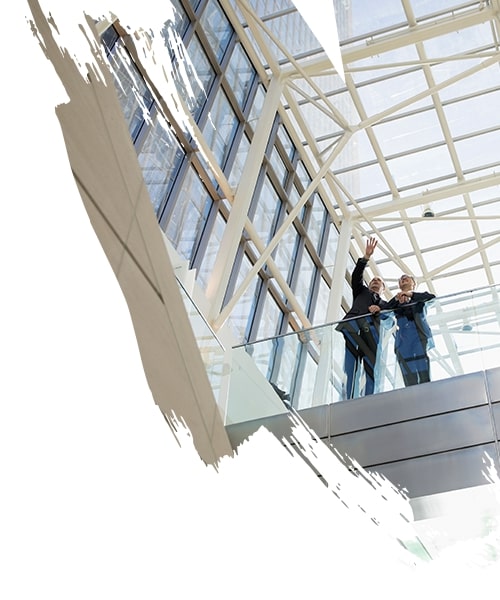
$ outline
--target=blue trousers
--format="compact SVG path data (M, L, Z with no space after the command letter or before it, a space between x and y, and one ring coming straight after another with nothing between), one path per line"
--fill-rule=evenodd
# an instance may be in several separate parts
M395 354L403 376L403 380L406 386L414 385L430 381L430 363L427 354L427 339L417 328L414 321L404 317L398 317L398 328L395 341Z

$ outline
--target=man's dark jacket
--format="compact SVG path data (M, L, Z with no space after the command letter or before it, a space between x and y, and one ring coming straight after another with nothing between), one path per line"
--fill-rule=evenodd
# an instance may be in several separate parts
M381 299L379 295L370 291L368 287L363 280L363 274L368 261L366 258L362 257L358 259L358 260L351 277L351 285L353 293L353 302L352 306L345 316L343 320L355 317L359 315L365 315L369 312L368 307L374 304L379 306L383 309L386 308L387 302Z

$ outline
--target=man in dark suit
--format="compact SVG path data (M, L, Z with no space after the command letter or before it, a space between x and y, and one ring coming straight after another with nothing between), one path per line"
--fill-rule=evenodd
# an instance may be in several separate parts
M346 377L345 390L346 398L352 398L357 394L356 386L360 379L361 365L363 365L365 376L365 395L373 394L374 388L374 374L379 336L379 324L378 313L388 304L379 296L385 288L384 281L379 277L374 277L367 286L363 280L364 270L378 243L376 239L372 237L366 243L364 256L359 258L352 274L351 283L353 294L353 304L336 329L342 332L345 340L345 347L344 368Z
M415 279L410 275L404 273L398 280L400 291L387 303L387 308L393 309L397 322L397 328L395 336L395 351L397 360L401 370L405 386L414 385L430 381L430 365L427 353L434 345L432 333L426 318L426 303L434 299L435 295L428 292L414 292L416 285Z

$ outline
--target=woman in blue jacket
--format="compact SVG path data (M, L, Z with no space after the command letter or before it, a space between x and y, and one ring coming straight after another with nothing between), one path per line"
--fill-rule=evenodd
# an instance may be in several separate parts
M403 274L399 279L400 291L388 302L386 309L394 309L394 314L397 320L397 328L395 336L395 354L402 373L405 386L414 385L430 381L430 365L427 353L434 345L432 333L426 318L426 303L434 299L435 295L428 292L414 292L416 285L415 279L411 275Z

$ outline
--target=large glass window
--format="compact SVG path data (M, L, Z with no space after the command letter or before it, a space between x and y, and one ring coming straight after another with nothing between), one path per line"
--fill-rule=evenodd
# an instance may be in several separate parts
M273 147L270 158L270 163L282 186L284 187L288 178L289 173L285 164L278 151L276 147Z
M255 77L256 72L241 45L237 43L234 48L225 75L227 80L241 108L244 108L248 99L249 91Z
M179 192L176 197L176 201L166 227L166 235L181 256L190 261L192 257L194 247L204 225L207 213L212 201L198 175L193 169L189 169L183 182Z
M209 235L206 248L204 250L200 265L198 268L197 280L202 288L206 289L215 261L218 252L221 244L223 234L226 226L226 222L221 213L218 211L212 230Z
M252 202L252 221L261 239L266 242L270 240L274 231L277 216L277 212L281 203L280 202L277 193L272 184L266 176L262 188L256 190L256 194Z
M246 341L248 338L248 331L250 323L249 318L255 307L256 303L257 293L261 285L261 281L260 277L256 277L245 291L228 319L230 325L237 340ZM235 289L237 290L252 267L250 260L244 253L233 270L237 273L237 276Z
M172 58L177 88L187 107L198 122L203 137L234 190L238 187L255 131L265 103L266 91L262 83L256 85L257 72L217 0L191 2L196 18L185 0L174 0L175 21L166 23L164 33ZM127 52L123 49L125 60L117 71L120 97L152 201L162 227L173 246L196 270L198 284L206 290L222 242L228 216L234 206L229 202L225 203L215 174L181 123L167 123ZM305 312L315 313L317 319L326 312L329 285L317 274L324 248L326 210L318 192L312 194L273 252L273 259ZM312 179L302 161L292 137L277 116L252 199L249 215L260 239L267 244L292 207L296 204ZM287 311L288 298L265 264L238 301L228 321L238 341L276 335L281 328L295 329L299 325L296 314ZM258 243L242 231L241 243L225 297L225 303L239 287L260 253L257 249ZM313 300L318 304L316 309L310 304Z
M313 318L313 325L320 325L326 323L326 317L330 293L330 288L324 279L320 277L320 280L317 297L316 304L314 309Z
M223 90L219 90L213 106L203 130L203 134L206 140L213 152L220 166L224 167L225 163L239 123L232 107L226 95Z
M274 260L278 268L285 278L289 279L296 254L299 239L299 235L295 226L291 225L284 233L276 248L274 256Z
M130 55L119 39L111 48L111 53L108 57L111 63L113 70L115 87L122 110L124 118L127 124L133 143L137 140L140 133L145 123L145 119L151 110L153 105L153 99L152 95L131 59Z
M308 235L318 253L321 243L325 217L325 208L318 193L315 193L312 197L311 205L309 209L309 216L307 226Z
M292 161L296 153L296 149L288 133L284 127L280 124L278 131L278 137L288 158Z
M258 326L258 331L255 339L261 339L274 336L278 333L283 314L278 305L270 293L267 292Z
M207 96L215 78L215 72L210 63L197 37L194 35L189 44L188 49L189 57L194 73L189 77L189 81L192 87L192 92L194 99L194 110L192 111L195 117L199 116L206 102Z
M261 83L257 88L254 100L251 108L249 113L248 122L255 131L256 126L261 115L264 104L265 98L266 93Z
M231 186L236 189L240 182L241 177L250 146L250 142L246 135L243 135L237 146L230 172L228 175L228 181Z
M307 311L309 304L309 300L311 295L313 279L316 271L316 268L311 256L307 250L304 250L300 263L299 278L298 276L295 288L295 294L301 306Z
M217 0L209 0L200 20L201 24L209 42L219 62L221 61L226 51L233 33L233 29L225 14L222 10Z
M182 37L190 23L190 20L180 0L170 0L173 6L174 20L174 25L178 33Z
M160 216L160 210L173 184L181 162L184 157L184 153L169 130L168 125L161 115L157 115L152 125L145 136L138 153L138 158L153 206L158 216Z
M330 222L328 226L328 236L326 244L324 246L324 257L323 261L325 268L329 268L329 273L332 273L332 269L334 265L337 251L339 234L334 224Z

